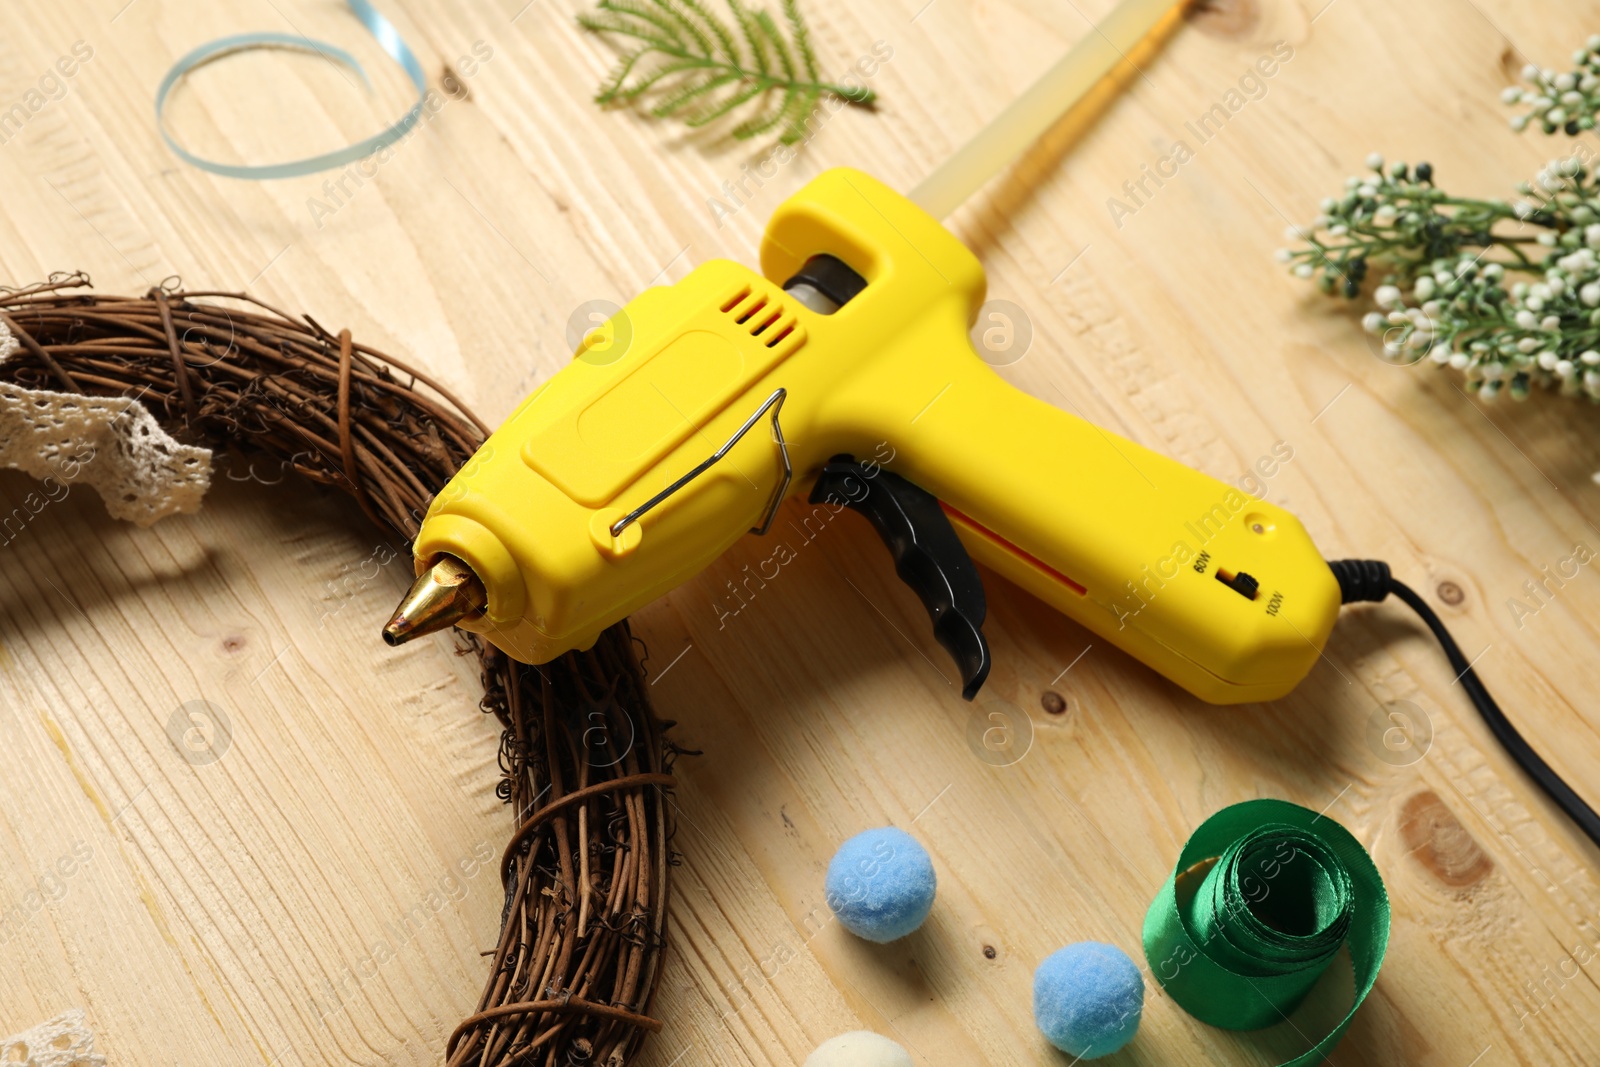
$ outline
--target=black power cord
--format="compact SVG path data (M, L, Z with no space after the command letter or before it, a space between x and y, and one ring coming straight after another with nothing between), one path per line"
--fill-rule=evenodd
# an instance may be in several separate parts
M1388 565L1380 561L1360 560L1341 560L1328 562L1340 586L1343 603L1380 602L1392 594L1410 606L1429 627L1443 648L1459 680L1490 730L1513 759L1596 845L1600 847L1600 816L1545 761L1528 743L1508 719L1484 686L1438 615L1415 591L1392 576Z

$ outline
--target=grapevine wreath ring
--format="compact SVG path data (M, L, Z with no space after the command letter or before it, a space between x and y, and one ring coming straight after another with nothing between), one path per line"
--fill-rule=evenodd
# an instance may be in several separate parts
M444 1054L449 1067L553 1067L580 1064L625 1067L662 1023L648 1015L662 974L673 823L669 791L675 750L651 707L635 642L625 622L607 629L593 648L536 668L516 663L473 635L460 633L464 652L479 656L485 693L480 706L501 724L499 796L513 808L516 827L500 866L505 898L501 930L478 1009L451 1033ZM0 366L0 383L92 396L137 398L173 438L224 453L266 454L310 480L349 492L370 520L411 542L432 495L477 451L489 429L444 388L398 361L324 328L308 315L298 320L242 293L181 290L174 282L134 298L94 295L87 276L78 272L22 289L0 289L0 314L23 350Z

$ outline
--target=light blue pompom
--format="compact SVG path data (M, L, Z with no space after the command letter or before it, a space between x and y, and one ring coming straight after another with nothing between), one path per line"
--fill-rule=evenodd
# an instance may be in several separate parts
M826 902L847 930L867 940L883 944L901 938L917 929L929 914L935 897L936 877L931 860L925 849L908 834L892 826L863 832L844 843L830 862L826 880Z
M1125 952L1111 945L1089 941L1062 948L1045 959L1035 972L1033 998L1035 1020L1039 1029L1054 1046L1071 1055L1088 1061L1113 1053L1125 1046L1136 1034L1141 1017L1144 985L1140 970Z

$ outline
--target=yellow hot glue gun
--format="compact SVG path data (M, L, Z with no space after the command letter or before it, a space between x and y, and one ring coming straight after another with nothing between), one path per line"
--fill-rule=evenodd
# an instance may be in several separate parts
M646 290L579 347L575 360L527 398L433 502L414 545L418 581L384 632L392 644L454 624L480 634L518 661L540 663L594 643L601 631L700 573L748 531L763 533L786 496L806 491L816 507L844 505L864 513L888 543L900 574L920 595L971 699L989 670L984 593L974 559L1005 576L1208 702L1271 700L1292 690L1316 661L1341 604L1335 577L1293 515L1040 401L1007 383L975 353L968 336L987 289L980 262L938 220L986 177L973 162L1002 166L1171 7L1170 0L1132 0L909 199L858 170L826 171L780 207L765 230L759 274L730 261L707 261L675 285Z
M765 232L761 275L730 261L705 262L676 285L647 290L581 346L574 361L528 398L433 502L414 547L421 580L390 629L394 638L452 623L481 634L520 662L540 663L592 644L602 630L698 574L749 530L764 531L785 495L808 489L818 508L830 500L864 512L888 542L901 575L922 598L971 698L988 670L983 591L972 559L989 566L1206 700L1221 703L1273 699L1291 690L1315 662L1341 605L1337 581L1294 515L1040 401L1007 383L976 354L967 336L985 296L985 275L975 256L927 212L866 174L839 168L821 175L778 209ZM625 352L616 352L618 330L633 334Z

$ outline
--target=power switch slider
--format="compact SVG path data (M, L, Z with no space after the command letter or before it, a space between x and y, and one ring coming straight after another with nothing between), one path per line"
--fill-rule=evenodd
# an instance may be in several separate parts
M1216 573L1216 579L1248 599L1252 600L1256 599L1259 587L1258 581L1252 576L1244 572L1233 574L1223 569L1219 568Z

